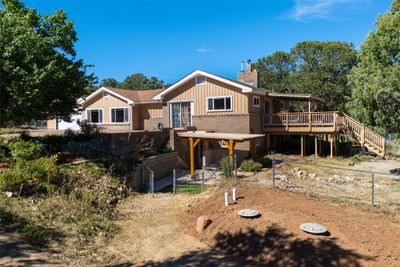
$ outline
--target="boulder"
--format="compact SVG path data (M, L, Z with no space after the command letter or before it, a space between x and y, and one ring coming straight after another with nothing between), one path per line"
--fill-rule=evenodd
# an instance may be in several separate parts
M288 180L288 176L286 175L275 175L275 179L280 180L284 180L284 181Z
M196 227L196 231L199 232L199 233L204 231L212 222L212 220L207 216L203 215L203 216L198 217Z
M4 194L9 198L13 196L13 193L9 191L5 191Z

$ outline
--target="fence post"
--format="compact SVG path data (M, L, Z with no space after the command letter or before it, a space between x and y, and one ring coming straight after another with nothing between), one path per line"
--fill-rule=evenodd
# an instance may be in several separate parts
M152 189L151 187L152 192L152 196L154 199L154 174L152 170L150 173L151 184L152 186L151 185Z
M173 193L175 196L176 192L176 169L173 169Z
M273 157L272 162L272 179L273 187L275 190L275 160Z
M235 153L234 158L234 169L235 183L237 180L237 156Z
M372 208L374 208L375 207L374 202L374 183L375 177L373 176L375 176L373 172L372 175L372 200L371 198L372 202Z

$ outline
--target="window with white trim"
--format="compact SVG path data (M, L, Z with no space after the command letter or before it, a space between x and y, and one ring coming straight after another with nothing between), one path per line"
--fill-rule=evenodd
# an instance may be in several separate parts
M103 91L103 97L108 97L109 95L109 93L105 91Z
M205 85L206 83L206 77L204 76L197 76L195 79L196 86L197 85Z
M253 96L253 107L258 107L259 109L260 105L260 97L258 96Z
M90 123L103 123L103 110L101 109L91 109L86 111L86 120Z
M223 96L219 97L209 97L207 100L207 111L231 111L232 109L232 97L230 96Z
M129 109L127 108L111 108L111 122L114 123L128 123L129 121Z

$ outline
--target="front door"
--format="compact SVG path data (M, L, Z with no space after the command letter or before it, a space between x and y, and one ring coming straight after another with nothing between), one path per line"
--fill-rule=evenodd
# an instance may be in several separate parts
M171 123L173 128L176 129L182 129L186 127L188 127L192 125L191 116L191 102L178 102L176 103L172 103L170 104L171 112Z

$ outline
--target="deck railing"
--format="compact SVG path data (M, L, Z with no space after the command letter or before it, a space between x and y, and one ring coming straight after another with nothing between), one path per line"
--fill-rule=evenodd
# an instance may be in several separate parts
M279 113L267 115L264 115L264 128L273 128L284 127L286 131L290 132L290 129L305 127L312 133L314 129L318 132L323 127L332 127L332 132L343 131L347 131L355 137L360 143L362 145L368 144L379 151L379 154L384 155L385 147L385 139L375 132L349 116L341 112L331 111L333 112L303 112L283 113Z
M337 112L294 112L292 113L279 113L267 115L264 116L264 126L267 127L283 127L281 126L288 127L335 127L335 121L338 115Z

